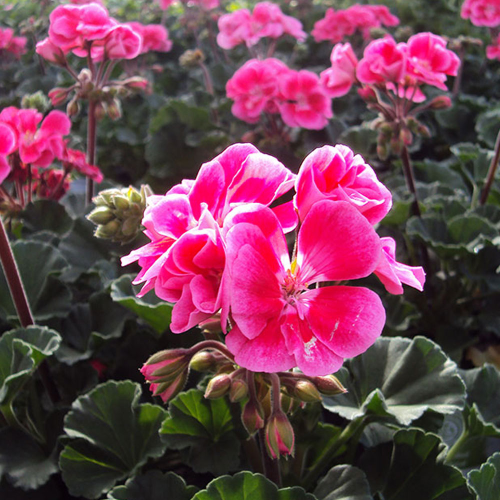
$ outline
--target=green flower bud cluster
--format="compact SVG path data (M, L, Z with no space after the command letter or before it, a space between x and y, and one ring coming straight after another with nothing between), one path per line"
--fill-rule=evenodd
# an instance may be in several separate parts
M96 206L87 217L92 222L97 226L94 235L98 238L107 239L124 244L129 242L135 239L141 229L141 224L146 206L147 197L153 193L148 185L142 185L139 191L132 187L126 188L115 188L102 191L93 200Z
M50 106L50 102L42 91L37 91L36 93L24 95L21 102L21 107L24 109L33 108L39 111L39 112L44 113L48 110Z

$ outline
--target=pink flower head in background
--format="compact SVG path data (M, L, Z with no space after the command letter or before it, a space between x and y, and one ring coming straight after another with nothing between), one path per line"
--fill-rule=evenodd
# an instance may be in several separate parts
M67 149L66 143L60 159L66 171L75 171L99 183L103 181L103 174L97 166L88 164L86 160L86 156L84 152L68 148Z
M263 60L252 59L239 68L227 83L226 88L226 92L228 97L234 100L232 108L232 112L236 117L249 123L256 123L264 111L277 112L276 100L279 94L279 86L278 81L289 70L287 66L277 59L270 58Z
M14 36L14 31L10 28L6 28L4 29L0 28L0 51L4 50L5 51L10 53L18 58L26 52L26 45L27 41L26 37L18 37Z
M167 37L169 36L168 31L164 26L157 24L144 25L138 22L130 22L125 24L131 27L142 39L142 44L141 53L146 53L150 51L159 51L166 52L172 49L172 41Z
M460 65L460 59L454 52L446 48L447 42L441 37L428 32L417 34L409 38L408 43L403 45L407 55L407 74L421 83L426 83L437 87L443 90L447 90L445 83L447 75L456 76Z
M468 19L476 26L496 27L500 25L500 2L497 0L467 0L462 4L461 13L461 18Z
M325 70L320 74L320 78L323 88L328 96L332 98L343 96L348 93L356 79L356 68L358 61L354 53L350 44L338 44L334 46L331 55L331 67Z
M327 146L317 149L307 156L301 166L295 184L296 193L295 198L295 205L298 211L300 220L304 220L310 210L318 201L325 200L346 201L359 211L372 225L382 220L389 211L392 205L392 197L390 192L378 179L372 167L365 162L361 155L355 155L349 147L341 145Z
M6 156L15 151L16 147L16 136L14 131L8 124L0 122L0 182L1 184L10 173L10 166L6 158Z
M280 75L279 83L280 85L280 101L278 105L280 110L283 121L290 127L301 127L311 129L323 129L329 121L327 120L333 116L331 105L331 99L325 93L317 75L307 70L295 71L290 70L284 75Z
M219 6L220 4L219 0L180 0L184 3L191 5L200 7L205 10L211 10Z
M47 37L36 44L36 53L38 54L46 60L55 64L62 65L66 64L66 60L65 53Z
M227 217L237 207L250 203L268 205L293 187L294 175L273 157L261 153L251 144L237 144L230 147L210 162L203 164L195 181L187 181L174 187L164 196L148 197L148 205L142 222L146 229L145 233L151 242L122 258L122 266L137 261L142 268L134 283L144 283L140 296L153 289L158 297L176 303L173 310L171 330L177 333L185 331L213 315L221 306L220 287L225 260L225 252L220 233ZM292 204L288 203L285 207L276 209L285 227L292 229L296 222Z
M422 267L410 267L395 260L396 252L396 243L393 238L388 237L384 237L380 239L382 246L382 257L377 267L374 272L383 284L388 292L394 294L403 294L402 282L422 292L425 279L425 273Z
M317 42L328 41L335 43L341 42L347 36L353 35L359 29L365 39L369 39L371 29L383 26L395 26L399 24L399 20L396 16L392 15L387 7L382 5L362 5L356 4L344 10L340 10L336 11L332 8L327 10L324 18L316 22L313 29L312 34Z
M156 0L162 10L166 10L167 9L173 4L177 1L175 0Z
M129 26L119 24L110 29L102 40L103 48L103 54L108 59L133 59L141 53L142 43L142 37ZM101 58L94 57L95 61Z
M298 235L296 261L290 263L286 242L278 221L266 206L249 209L249 222L245 222L245 212L238 214L240 221L230 228L226 236L227 260L225 284L233 327L226 338L226 343L239 365L254 371L274 372L291 369L297 365L307 376L325 375L338 371L345 357L357 356L372 345L381 332L385 321L385 312L378 295L363 287L333 286L309 288L311 284L362 278L375 271L381 252L380 241L370 223L347 202L323 200L314 205L303 222Z
M278 5L271 2L261 2L256 4L252 13L247 9L240 9L220 17L218 23L219 33L217 37L217 42L219 46L225 49L230 49L241 43L245 43L249 47L255 45L262 38L267 37L275 39L287 34L295 38L300 41L304 41L307 35L302 29L302 23L296 19L283 13Z
M63 136L68 134L72 125L66 114L60 111L51 111L43 120L43 115L34 109L18 109L14 107L7 107L0 114L0 122L7 123L15 133L20 157L22 162L31 164L36 166L45 167L51 164L55 157L59 158L63 153L64 147Z
M486 49L486 54L489 59L499 59L500 61L500 36L499 34L493 44L487 46Z

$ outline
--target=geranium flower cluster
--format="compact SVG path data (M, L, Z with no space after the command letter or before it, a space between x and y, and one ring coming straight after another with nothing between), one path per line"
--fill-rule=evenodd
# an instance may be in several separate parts
M46 59L57 64L65 65L65 55L71 52L80 57L91 56L92 60L96 61L123 59L133 59L139 55L150 50L167 51L171 49L171 43L168 39L168 32L162 25L150 25L144 26L139 23L121 23L111 17L105 7L99 3L93 2L79 5L71 4L57 6L50 16L49 36L37 44L36 52Z
M9 53L18 58L26 52L26 45L27 41L26 37L14 36L14 30L10 28L6 28L4 29L0 28L0 54L3 52Z
M227 83L226 88L227 96L233 100L232 113L237 117L249 123L257 123L263 114L279 114L285 124L291 127L301 127L309 129L323 129L332 115L331 99L325 93L316 74L306 70L296 71L291 69L284 63L274 58L269 58L264 60L252 59L239 68Z
M210 10L215 8L219 6L220 4L219 0L181 0L182 3L186 4L200 7L205 10ZM156 0L162 10L168 9L172 4L177 3L177 0Z
M500 25L500 2L497 0L465 0L461 9L461 18L468 19L476 26L496 27Z
M396 16L392 15L387 7L382 5L362 5L356 4L346 9L335 11L332 7L327 10L324 18L316 22L313 29L312 34L316 42L327 41L334 43L340 42L346 37L352 35L357 31L360 31L364 39L369 39L371 29L383 26L395 26L399 24L399 20Z
M325 146L312 152L304 161L296 176L275 158L261 153L251 144L235 144L202 167L195 181L186 180L171 189L165 196L150 196L143 220L146 236L152 241L121 259L124 266L137 260L142 269L133 283L143 283L140 296L153 289L158 297L173 303L171 330L176 333L184 332L220 312L222 330L227 332L226 344L238 365L253 371L276 372L298 367L307 375L316 376L329 374L339 369L345 357L355 356L366 350L381 333L385 320L384 308L377 294L363 286L348 286L344 282L376 274L391 293L402 293L402 282L421 290L424 280L424 270L395 262L395 241L377 236L373 227L391 208L391 194L377 178L372 168L345 146ZM295 249L290 257L285 234L295 229ZM292 201L279 204L280 197L294 187L296 192Z
M248 9L240 9L228 14L223 15L219 18L218 23L219 32L217 36L217 42L219 46L225 49L231 49L240 44L245 43L248 48L256 44L263 38L277 39L285 35L289 35L300 41L304 41L308 35L302 30L302 23L296 19L283 13L279 5L268 2L260 2L255 5L251 13Z
M9 107L2 110L0 114L0 182L11 181L18 187L28 182L28 199L34 191L37 196L59 198L69 186L69 176L73 170L98 181L102 182L102 175L98 167L86 164L84 153L67 147L67 141L63 138L70 133L71 123L66 114L60 111L52 111L44 118L42 114L35 109L19 109L15 107ZM63 169L48 169L56 159L61 162ZM23 192L17 193L22 206ZM2 191L1 195L3 199L6 191Z
M338 44L333 48L331 56L331 67L320 74L321 81L329 95L336 97L346 94L350 89L353 83L358 82L391 91L417 102L425 101L425 96L420 89L421 84L428 84L443 90L447 90L445 83L448 75L456 76L460 63L459 57L452 51L446 48L446 42L442 37L429 33L419 33L409 38L408 43L398 43L389 35L370 42L364 51L363 58L358 62L350 44Z

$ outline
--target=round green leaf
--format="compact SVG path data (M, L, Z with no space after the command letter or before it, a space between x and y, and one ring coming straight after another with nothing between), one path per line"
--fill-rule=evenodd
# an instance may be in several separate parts
M477 500L498 500L500 489L500 452L497 452L489 458L487 462L483 464L479 470L473 470L468 473L468 481L470 486L477 495Z
M66 446L60 456L60 465L64 481L73 495L89 498L96 498L109 489L119 480L132 474L151 457L157 457L163 454L165 446L161 441L158 432L166 413L160 406L148 404L138 404L141 393L140 386L130 381L117 382L110 381L98 386L87 394L80 397L73 403L72 408L66 417L64 428L67 435L75 439Z
M196 492L197 488L193 486L187 486L184 479L172 472L163 473L157 470L152 470L143 475L140 475L128 480L125 485L116 487L112 491L108 493L108 500L166 500L190 500Z
M23 229L31 232L35 232L43 230L60 235L64 235L72 229L73 221L66 211L65 207L56 201L47 199L40 199L28 204L22 214L22 216L25 226Z
M320 500L373 500L370 490L370 486L363 471L355 467L348 465L341 465L333 467L319 483L314 492L315 496Z
M209 483L206 490L199 491L193 498L193 500L254 500L258 499L273 500L315 500L315 496L298 487L280 489L272 482L260 474L254 474L245 471L232 476L223 476L216 479Z
M457 371L456 365L444 353L437 344L424 337L417 337L412 340L397 337L387 338L378 338L374 345L363 354L347 361L337 376L348 390L346 394L324 399L323 404L325 408L350 420L369 414L384 420L388 417L402 425L408 425L429 409L442 414L450 414L464 407L465 397L465 387Z
M162 438L169 448L176 449L187 449L186 460L196 473L210 472L217 476L238 468L239 458L240 442L234 431L234 425L229 404L225 398L221 398L214 400L205 399L202 391L192 389L177 396L169 403L169 415L165 420L161 429ZM216 456L217 460L212 459Z

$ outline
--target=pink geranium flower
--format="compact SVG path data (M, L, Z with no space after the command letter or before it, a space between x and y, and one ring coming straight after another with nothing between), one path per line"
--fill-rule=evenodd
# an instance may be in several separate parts
M446 48L447 43L442 37L429 33L420 33L411 37L406 44L401 44L407 55L407 74L419 82L435 86L443 90L447 90L445 83L448 74L456 77L460 64L460 59L454 52Z
M331 105L331 99L325 93L320 83L319 77L315 74L307 70L295 71L290 70L279 79L280 87L280 101L278 105L284 122L291 127L301 127L309 129L323 129L329 121L327 120L333 116Z
M142 43L142 37L130 27L125 25L120 24L111 28L103 39L103 50L106 58L111 59L133 59L141 53Z
M320 80L325 92L329 97L333 98L342 96L348 93L356 79L356 68L358 61L354 53L350 44L338 44L334 46L331 55L331 67L323 71L320 75Z
M346 357L356 356L369 348L380 334L385 321L385 311L378 296L364 287L332 286L309 288L311 284L360 278L372 274L380 258L380 241L369 222L348 203L325 200L314 204L302 225L297 239L297 259L290 264L286 242L277 220L269 209L264 207L255 208L248 223L244 223L244 213L239 214L241 219L226 234L227 256L225 290L233 326L226 338L226 343L239 365L254 371L273 372L285 370L298 366L305 374L313 376L330 374L338 370Z
M371 166L366 163L360 155L355 155L348 146L338 145L334 147L327 146L317 149L307 156L301 166L295 184L296 193L295 198L295 205L298 211L300 220L304 220L310 210L317 202L325 199L346 201L359 211L372 225L382 220L389 211L392 205L392 197L390 191L380 182Z
M102 182L103 178L103 174L97 166L88 164L86 160L86 156L84 152L68 148L65 146L63 153L60 159L64 167L68 171L76 171L85 176L88 177L98 183Z
M465 19L470 19L473 25L480 26L495 27L500 25L500 2L497 0L465 0L461 9L461 17Z
M496 39L492 45L488 45L486 49L486 54L489 59L499 59L500 61L500 34Z
M401 44L397 44L393 38L388 35L383 38L370 42L364 51L363 58L358 62L356 73L358 80L363 83L372 84L391 82L396 83L402 81L406 73L406 52Z
M43 115L34 109L18 109L14 107L7 107L0 114L0 121L8 124L15 132L20 157L22 161L36 166L45 167L51 164L55 157L61 157L64 147L63 136L68 134L72 125L66 114L60 111L51 111L42 122Z
M278 81L289 69L285 64L276 59L269 58L264 60L253 59L247 62L240 68L235 73L231 79L227 82L226 87L227 96L235 101L232 107L232 112L236 117L249 123L256 123L264 111L277 111L277 107L275 102L279 93L279 86Z
M65 53L48 38L48 37L36 43L36 52L42 57L48 61L55 64L64 65L66 61Z
M9 125L5 123L0 122L0 183L2 183L9 174L11 169L6 157L16 149L16 137L15 133Z
M217 42L220 47L224 49L231 49L240 44L250 39L251 33L251 12L247 9L240 9L232 13L222 15L218 21L218 26L219 32L217 36Z
M393 238L387 237L381 238L382 250L382 257L377 267L374 272L383 284L388 292L394 294L403 294L402 282L422 292L425 279L425 273L422 267L410 267L395 260L396 248L396 243Z
M0 50L4 50L12 54L18 58L26 52L26 45L27 41L26 37L14 37L14 31L10 28L6 28L4 29L0 28Z
M130 22L126 24L142 37L142 44L141 53L146 53L150 51L159 51L166 52L172 49L172 41L168 39L168 31L164 26L157 24L153 24L143 25L138 22Z
M237 144L228 148L219 156L202 166L196 180L184 182L170 190L166 195L149 197L143 221L146 236L152 241L122 258L122 266L137 260L142 269L133 283L144 283L140 296L154 289L157 296L176 304L173 309L171 330L177 333L184 331L213 315L220 308L221 298L219 294L225 255L220 233L229 214L239 206L254 202L268 205L293 187L294 175L273 157L261 153L251 144ZM297 224L293 206L290 202L275 209L284 227L290 230ZM189 265L186 255L194 261Z

